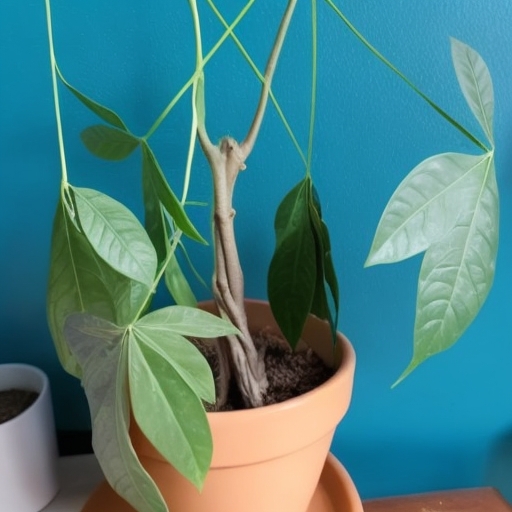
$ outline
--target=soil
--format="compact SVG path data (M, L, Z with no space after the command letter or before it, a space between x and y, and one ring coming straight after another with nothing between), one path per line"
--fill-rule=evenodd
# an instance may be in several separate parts
M326 381L334 374L334 370L326 365L311 349L295 352L280 338L261 332L253 338L257 348L265 347L265 361L268 381L269 385L264 399L265 405L275 404L301 395L317 387ZM206 411L225 410L237 410L245 408L237 388L232 379L227 405L220 409L215 405L205 404ZM215 351L212 346L204 342L197 342L198 348L203 352L213 371L214 377L218 376L218 365Z
M33 404L39 395L37 392L19 389L9 389L0 391L0 424L10 420L14 418L20 414Z

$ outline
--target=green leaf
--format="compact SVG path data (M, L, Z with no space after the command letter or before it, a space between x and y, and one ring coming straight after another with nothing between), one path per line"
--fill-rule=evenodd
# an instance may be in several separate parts
M108 126L104 125L94 125L83 130L81 134L81 138L84 144L91 153L98 157L108 160L118 161L126 158L139 146L140 140L129 132Z
M82 383L88 400L92 423L92 438L94 451L106 478L115 491L140 512L168 512L167 507L157 487L140 463L130 441L129 432L128 359L124 330L111 323L87 314L76 314L70 316L66 322L65 335L84 372Z
M92 246L98 255L113 268L120 273L151 288L155 277L157 262L156 253L146 232L132 213L120 203L109 197L95 190L82 188L73 188L81 228Z
M155 248L159 264L161 264L166 258L170 249L170 241L171 229L164 210L160 201L157 189L148 165L143 165L142 172L143 197L144 207L144 222L145 228Z
M322 219L320 201L318 195L313 185L309 212L315 241L317 269L315 291L311 308L311 313L329 322L332 334L334 344L336 341L336 334L339 311L339 292L338 283L332 258L330 238L327 226Z
M459 204L459 213L454 227L446 236L430 246L425 255L422 265L419 278L414 340L414 351L412 360L398 382L404 378L417 366L427 358L452 346L459 338L475 318L483 304L492 285L498 246L499 216L498 192L492 155L488 156L478 168L479 181L473 180L470 187L465 188L461 193Z
M484 61L478 53L470 47L452 37L451 42L452 58L459 84L469 106L482 127L489 141L493 144L493 127L494 97L492 81L489 71Z
M127 130L126 126L122 120L115 112L91 99L72 86L63 76L58 67L57 68L58 76L62 82L73 94L80 101L90 110L106 122L122 130Z
M193 225L185 212L183 207L169 186L157 161L149 146L144 142L142 145L143 169L145 184L145 188L153 188L152 195L158 197L163 206L173 219L179 229L189 237L201 243L206 244L206 242Z
M185 306L196 307L197 305L197 301L193 292L180 266L175 254L170 259L165 271L165 282L168 289L176 304Z
M111 319L115 319L115 308L102 277L102 272L94 252L84 235L77 230L62 198L58 204L55 215L53 227L50 262L50 269L47 293L47 314L49 326L61 364L66 371L75 376L80 377L81 370L75 358L71 353L64 338L63 331L65 319L69 314L87 309L92 312Z
M268 274L268 295L273 314L283 334L292 347L296 345L302 332L304 324L311 309L316 283L316 251L314 235L312 231L309 210L311 187L311 182L309 178L305 178L287 194L278 208L275 219L276 247L270 266Z
M146 315L134 325L130 338L130 388L135 418L144 433L159 452L182 474L200 489L210 465L212 453L212 440L202 400L215 402L215 386L210 367L204 357L195 346L177 332L190 332L190 326L195 333L204 330L188 324L194 318L208 318L203 315L192 314L200 310L175 306ZM222 322L224 333L234 329L228 322ZM205 322L206 333L213 336L215 331ZM156 417L153 413L156 409L160 412Z
M426 159L413 169L397 188L388 203L382 215L365 266L400 261L424 251L433 243L441 239L455 226L461 207L467 200L468 189L475 190L482 182L482 168L488 160L488 155L475 156L455 153L446 153Z
M231 334L239 334L238 329L228 321L214 315L193 307L181 306L170 306L150 313L146 315L137 322L137 327L153 331L171 332L179 335L204 338L214 338Z

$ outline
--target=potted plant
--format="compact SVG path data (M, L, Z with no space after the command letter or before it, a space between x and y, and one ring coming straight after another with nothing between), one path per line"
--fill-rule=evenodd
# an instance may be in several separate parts
M57 447L49 380L44 372L32 365L14 364L0 364L0 454L0 494L2 498L2 507L6 510L15 510L19 512L34 512L42 509L51 501L58 491L57 464Z
M258 69L233 31L251 7L250 1L230 25L211 2L210 7L226 30L209 52L203 53L200 16L194 0L189 1L194 30L196 59L194 72L143 137L133 134L118 114L103 106L71 85L57 65L53 43L49 0L46 0L50 42L50 51L62 169L61 192L54 223L48 298L48 321L63 368L82 380L91 410L94 449L109 483L137 510L166 510L162 493L169 504L183 501L183 510L250 510L248 504L212 505L210 490L217 478L211 468L213 434L214 460L223 444L241 449L236 436L216 433L219 424L243 417L241 431L259 415L277 409L267 404L269 389L264 343L253 342L258 331L285 338L292 349L304 344L314 348L321 360L337 369L332 377L312 391L291 400L284 408L290 408L320 390L330 396L331 383L344 380L346 395L339 405L331 400L325 405L332 424L313 434L296 434L306 447L292 446L292 453L303 451L321 438L321 455L314 455L314 477L308 485L296 476L289 477L289 485L304 491L299 502L290 505L289 511L304 511L318 483L334 427L348 407L355 361L349 342L337 333L339 292L330 249L329 234L311 172L316 84L316 7L313 2L313 56L311 126L307 155L302 152L270 86L297 1L288 0L263 74ZM434 156L420 163L397 188L383 214L366 264L395 262L426 250L419 278L414 357L404 376L424 359L454 343L477 314L491 286L497 247L498 203L494 167L492 124L493 99L490 75L481 57L465 44L452 39L453 60L461 89L490 143L488 148L432 101L366 41L331 0L325 0L329 9L372 52L480 150L477 156L451 153ZM291 189L278 207L275 221L276 249L268 274L268 293L272 314L265 305L246 302L235 240L233 198L235 183L254 147L269 98L273 103L305 163L305 177ZM123 160L137 150L141 156L145 228L125 206L99 191L72 186L68 178L59 105L59 81L102 121L84 130L81 138L91 153L108 160ZM211 142L206 122L205 79L212 58L227 38L233 40L263 85L244 140L224 136L218 144ZM209 304L198 309L176 255L186 239L205 241L188 216L188 190L198 144L213 174L213 243L216 264L212 285L216 308ZM191 126L181 200L169 185L150 138L186 93L191 95ZM153 295L163 280L178 305L152 310ZM226 408L234 394L248 411L205 412L204 402L215 402L214 409ZM167 495L171 480L184 488L191 482L185 498ZM284 439L265 434L266 441L282 446L294 437L286 427ZM284 510L280 500L253 510ZM212 346L216 383L205 358ZM248 501L255 502L266 493L252 490ZM159 457L171 463L163 478ZM268 471L275 485L284 471ZM245 492L252 475L234 489ZM200 495L193 487L202 488L205 505L195 501ZM288 352L276 341L281 361ZM264 321L252 316L253 309L264 315ZM244 447L255 437L242 437ZM322 333L309 336L314 326ZM223 459L222 468L235 465ZM306 466L292 458L294 467ZM352 510L361 510L356 498ZM267 453L264 458L273 461L277 458ZM148 467L156 460L156 469Z

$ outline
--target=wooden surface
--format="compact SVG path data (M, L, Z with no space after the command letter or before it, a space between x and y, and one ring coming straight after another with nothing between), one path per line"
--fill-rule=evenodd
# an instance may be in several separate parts
M512 512L512 507L508 505L499 492L492 488L481 488L475 489L440 492L372 500L368 500L363 503L364 512Z

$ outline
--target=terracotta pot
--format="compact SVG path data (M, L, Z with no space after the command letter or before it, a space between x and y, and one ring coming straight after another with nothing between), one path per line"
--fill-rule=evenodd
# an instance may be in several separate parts
M58 455L49 381L45 373L33 366L22 364L2 364L0 368L0 390L19 389L34 391L40 394L34 402L20 414L0 425L0 510L16 512L33 512L41 510L51 501L58 491L57 464Z
M162 458L137 428L132 429L132 441L142 463L159 487L172 512L306 512L318 485L336 426L347 411L351 396L355 364L355 354L348 340L338 333L337 351L333 350L329 329L326 323L312 316L307 322L303 338L327 364L339 366L335 375L325 383L312 391L283 403L250 410L208 413L214 447L212 464L201 493ZM247 301L246 306L250 329L254 332L264 329L279 333L267 302ZM101 501L110 497L93 495L84 510L88 512L107 510L99 507ZM363 512L356 492L353 508L343 508L344 512ZM109 511L132 510L111 504L107 505ZM211 311L215 307L210 303L201 306ZM96 494L108 492L106 486Z

